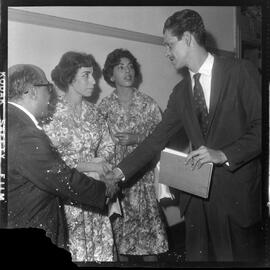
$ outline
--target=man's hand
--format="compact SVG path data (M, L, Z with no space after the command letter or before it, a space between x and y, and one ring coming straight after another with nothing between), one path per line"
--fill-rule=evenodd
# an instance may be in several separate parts
M196 169L195 168L199 169L203 164L208 163L212 163L221 165L225 163L227 160L227 158L223 152L219 150L215 150L208 148L204 146L202 146L195 150L189 153L186 159L186 165L191 165L192 169Z
M115 167L117 168L115 168L111 171L109 172L105 175L105 179L109 179L107 180L113 179L118 182L122 181L124 180L124 176L122 172L119 168Z
M109 178L109 174L111 177L112 175L109 173L108 177L106 174L106 178L104 177L103 176L100 180L104 182L106 186L106 196L110 198L111 199L118 193L119 189L118 182L117 180L112 178L112 177Z

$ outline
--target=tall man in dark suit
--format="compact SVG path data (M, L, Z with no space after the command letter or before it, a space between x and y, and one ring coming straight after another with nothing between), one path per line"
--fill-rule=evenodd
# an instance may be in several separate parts
M180 196L180 206L181 214L185 216L187 261L243 261L252 259L255 251L253 226L259 222L261 217L260 201L261 185L261 171L259 157L261 150L261 99L260 92L249 65L246 61L222 59L212 55L205 50L205 28L201 17L197 12L190 10L183 10L174 14L166 20L163 31L166 50L166 55L176 69L186 67L189 71L187 76L175 86L169 100L161 122L149 137L132 153L119 164L113 171L114 177L126 181L164 148L172 136L183 127L192 145L193 150L188 154L187 163L192 163L194 168L199 167L208 162L212 162L214 166L210 194L208 199L203 199L183 192Z
M48 82L44 73L38 66L21 64L13 66L9 69L8 88L8 204L8 228L26 228L31 227L44 229L47 236L51 238L52 242L61 247L66 248L67 238L67 226L64 214L63 202L67 200L74 204L80 204L84 207L94 207L98 210L103 210L105 206L105 198L113 195L116 190L113 183L108 180L100 181L90 178L74 169L69 168L61 158L49 139L38 123L38 119L47 115L52 85Z

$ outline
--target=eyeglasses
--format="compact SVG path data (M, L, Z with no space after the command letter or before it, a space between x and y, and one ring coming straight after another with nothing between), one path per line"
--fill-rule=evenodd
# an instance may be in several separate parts
M163 45L167 50L171 51L175 48L177 44L183 40L183 37L179 38L178 38L175 40L174 41L170 39L168 41L164 41L163 44Z
M54 85L51 83L45 83L43 84L33 84L33 86L38 87L46 86L50 94L51 93L52 93L54 89Z
M163 44L165 48L169 50L170 51L172 51L177 44L180 40L177 40L177 41L169 43L165 43Z

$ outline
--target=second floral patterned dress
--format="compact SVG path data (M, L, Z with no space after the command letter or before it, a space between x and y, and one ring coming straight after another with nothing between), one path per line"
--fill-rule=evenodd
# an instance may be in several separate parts
M151 170L145 174L140 176L131 187L122 188L124 197L121 202L123 212L123 216L118 216L113 222L113 226L118 253L126 255L149 255L162 253L168 251L168 243L164 224L161 218L160 211L156 198L154 183L154 172ZM124 108L119 101L116 90L110 95L102 100L98 107L99 111L107 121L112 135L118 132L127 132L135 134L141 134L141 141L152 132L155 127L161 120L161 113L157 104L152 98L134 88L132 101L128 109ZM135 149L137 145L122 146L116 144L114 161L116 165L126 156Z
M60 153L64 161L72 168L76 167L79 161L86 162L96 157L101 157L110 162L113 152L114 144L109 134L106 122L99 115L95 106L89 102L83 101L81 114L77 115L72 109L70 105L62 96L56 106L56 111L51 122L43 128L52 141ZM69 247L73 261L113 261L113 237L111 225L109 218L106 213L96 213L94 209L90 209L84 210L80 207L72 205L65 205L65 211L68 225L69 239Z

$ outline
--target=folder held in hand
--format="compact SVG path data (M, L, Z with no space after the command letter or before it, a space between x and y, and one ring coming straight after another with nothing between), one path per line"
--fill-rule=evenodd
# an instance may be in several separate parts
M177 151L167 148L165 148L161 153L160 163L160 167L159 182L172 187L191 194L204 198L208 198L211 180L212 171L213 167L213 163L209 163L205 164L199 169L195 168L196 169L192 170L190 165L185 165L185 160L188 154L181 152Z

